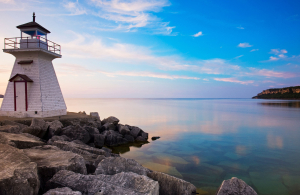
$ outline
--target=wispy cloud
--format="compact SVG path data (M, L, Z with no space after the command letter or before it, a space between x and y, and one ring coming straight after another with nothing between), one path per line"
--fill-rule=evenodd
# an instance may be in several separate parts
M150 72L134 72L122 71L114 72L98 71L98 72L106 75L110 77L114 77L118 75L121 76L125 76L142 77L150 77L154 78L169 79L173 80L176 79L187 79L198 80L201 78L195 77L184 76L178 75L173 75L165 74Z
M248 68L252 71L251 72L246 74L251 75L253 75L269 77L284 78L291 78L296 77L296 74L295 73L285 72L281 72L270 70L264 69Z
M154 13L161 11L163 7L170 6L170 2L167 0L131 0L127 1L123 0L90 0L90 3L95 6L96 6L97 10L92 12L93 15L100 17L109 21L115 22L116 26L110 30L134 31L139 28L149 28L153 30L155 34L161 34L170 35L175 27L173 26L169 26L169 22L162 22L161 19L155 16Z
M241 55L234 57L234 59L238 59L244 56L245 55Z
M236 28L243 30L244 29L246 29L244 27L240 26Z
M69 15L78 15L87 14L87 10L82 6L79 4L78 0L74 2L70 1L66 2L63 4L64 8L68 10L68 11L72 13Z
M235 78L214 78L214 80L218 81L229 82L242 84L246 85L254 83L254 82L253 80L243 81L239 80Z
M244 48L251 47L254 45L249 45L251 44L244 42L246 43L239 43L238 47Z
M260 49L252 49L250 52L258 51Z
M202 36L203 36L203 35L202 31L199 32L191 36L197 37Z
M13 0L0 0L0 3L9 4L14 4L16 2Z

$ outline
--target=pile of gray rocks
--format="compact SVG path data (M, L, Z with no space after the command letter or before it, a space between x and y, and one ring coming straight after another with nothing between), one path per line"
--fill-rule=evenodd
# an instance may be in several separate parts
M139 128L132 126L119 124L119 120L114 117L109 117L101 121L97 113L91 113L92 117L71 119L57 120L46 122L42 119L32 119L30 126L8 120L0 122L0 194L11 195L113 195L121 194L144 195L156 195L160 194L173 195L177 194L184 195L189 195L196 194L196 187L192 184L183 180L163 173L150 170L144 167L134 160L121 157L119 154L113 154L110 149L103 146L114 146L134 142L146 142L148 138L148 134ZM225 191L228 191L230 182L225 185ZM244 188L248 186L243 184Z

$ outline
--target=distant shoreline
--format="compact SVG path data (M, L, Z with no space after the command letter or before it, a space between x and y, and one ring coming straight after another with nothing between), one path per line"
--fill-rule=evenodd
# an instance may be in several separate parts
M252 99L273 99L290 100L300 100L300 86L296 86L292 87L278 88L273 88L265 90L264 90L256 96L252 97Z

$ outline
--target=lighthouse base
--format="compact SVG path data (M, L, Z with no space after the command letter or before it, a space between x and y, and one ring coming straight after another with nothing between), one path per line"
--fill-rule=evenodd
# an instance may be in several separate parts
M19 118L41 118L57 116L67 115L67 110L65 109L61 109L63 110L59 110L41 111L0 111L0 116L5 116Z

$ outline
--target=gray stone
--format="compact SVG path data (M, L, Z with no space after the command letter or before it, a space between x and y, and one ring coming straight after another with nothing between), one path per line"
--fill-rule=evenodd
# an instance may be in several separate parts
M130 133L134 138L137 138L139 134L141 131L141 129L137 127L133 126L131 126Z
M104 146L105 140L105 136L100 134L98 134L94 136L94 143L95 147L100 148L102 148Z
M48 124L42 119L37 118L33 118L32 121L31 125L30 126L23 129L23 133L28 133L43 139L47 132L49 124Z
M44 194L42 195L82 195L82 193L78 191L74 191L67 187L63 187L65 188L58 188L52 189L48 191Z
M70 126L63 128L63 130L61 134L61 135L65 135L70 138L72 139L70 140L79 140L83 142L84 143L88 143L90 139L90 136L88 132L83 128L79 125L75 125L77 126Z
M97 119L97 120L101 121L100 118L99 114L97 113L99 112L90 112L90 116Z
M116 126L112 123L105 123L103 126L104 130L111 130L115 131L116 130Z
M148 133L147 133L143 131L142 130L141 137L142 137L147 140L148 140Z
M135 141L140 142L146 142L147 141L146 138L142 137L143 136L138 136L135 140Z
M93 195L99 192L103 192L103 195L119 195L123 194L138 195L158 195L159 191L159 187L158 182L154 181L143 175L139 175L135 173L130 172L124 173L124 172L113 175L85 175L74 173L70 171L62 170L55 174L52 179L47 182L47 187L50 188L64 187L68 187L74 190L82 192L82 194L87 195Z
M158 181L159 183L160 188L159 189L159 194L168 195L176 195L174 194L187 195L196 194L196 187L192 184L181 179L171 176L167 174L155 171L147 173L147 176L155 181Z
M94 136L99 134L99 130L97 128L90 126L84 126L83 128L89 133L91 138L90 141L93 142L94 140Z
M37 195L40 187L40 183L37 172L37 164L33 162L25 155L24 155L23 151L5 144L0 144L0 195Z
M141 165L136 161L132 159L128 159L121 157L107 157L99 163L97 168L95 172L96 175L101 174L109 175L113 175L117 173L126 172L131 172L136 173L140 175L144 175L147 176L147 174L149 171L150 170L146 168Z
M257 193L248 185L242 180L235 177L232 177L232 179L226 180L223 181L216 195L233 195L231 194L238 195L257 195Z
M115 124L113 125L118 125L119 121L119 119L115 118L117 117L111 116L107 118L102 120L102 124L111 123Z
M51 144L55 141L69 141L67 142L71 141L71 139L65 135L59 136L55 136L57 135L53 136L50 140L48 140L47 144L49 145L53 145Z
M119 124L118 126L118 130L120 134L125 135L130 134L130 130L127 126Z
M47 140L52 138L55 135L59 135L62 131L63 125L60 121L56 120L55 120L51 122L47 122L45 123L49 126L48 131L46 137Z
M40 177L40 179L42 191L44 191L43 187L46 182L53 177L54 174L61 170L68 170L79 173L83 174L87 174L86 166L85 165L85 161L82 156L76 154L71 152L61 150L58 148L54 146L48 145L44 145L46 146L40 146L22 150L24 151L25 155L29 157L31 161L36 163L38 168L38 173Z
M18 134L23 132L21 128L20 130L20 127L16 125L7 125L3 126L0 126L0 132L4 132Z
M110 146L108 147L112 146L115 146L128 143L128 141L122 137L123 136L118 133L112 130L108 130L110 131L106 131L104 132L105 138L105 145Z
M133 136L129 135L125 135L124 137L127 141L132 143L133 142L135 141Z
M21 149L30 148L36 146L41 146L46 144L41 140L41 139L30 134L23 133L21 134L14 134L2 132L0 132L0 143L5 144Z

